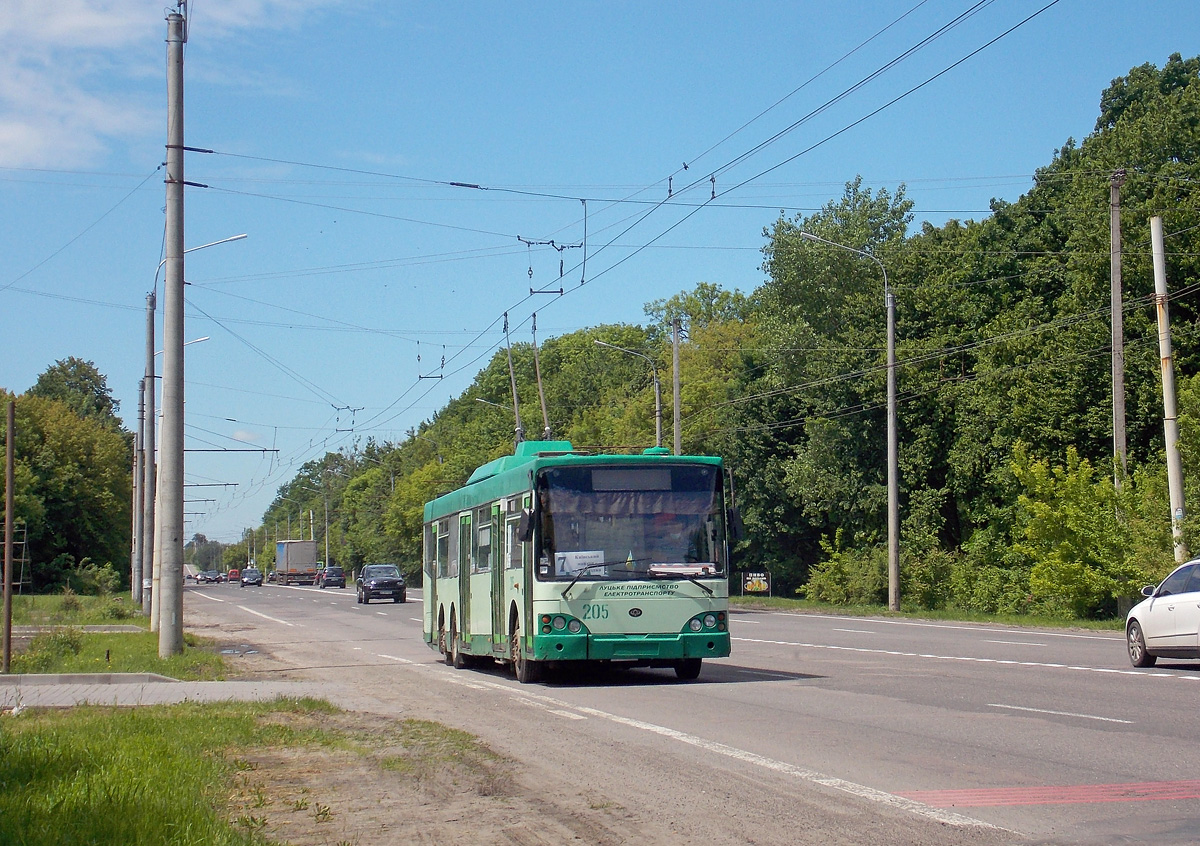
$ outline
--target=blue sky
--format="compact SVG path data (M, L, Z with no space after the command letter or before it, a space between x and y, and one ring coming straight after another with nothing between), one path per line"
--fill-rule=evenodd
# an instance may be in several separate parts
M906 187L919 222L986 217L990 198L1016 199L1064 142L1092 132L1103 88L1137 64L1200 54L1200 5L1190 0L1061 0L956 67L951 66L1045 7L1050 0L851 2L368 3L363 0L194 0L185 63L185 143L217 152L187 155L186 178L209 187L187 189L184 238L189 248L244 233L249 237L187 255L187 338L210 337L187 349L187 446L278 449L278 453L188 453L188 481L237 484L189 505L188 531L231 542L259 520L277 490L306 461L365 440L396 441L460 392L503 340L500 316L508 310L513 340L530 341L530 315L537 311L539 339L601 323L642 323L644 304L708 282L749 292L761 283L762 230L780 214L812 213L859 174L871 189ZM145 299L162 253L166 93L164 4L134 0L6 0L0 10L0 300L7 344L0 361L0 386L21 393L53 362L73 355L96 362L133 429L144 356ZM804 118L974 8L962 21L814 117ZM520 240L583 244L586 208L587 283L581 286L583 247L527 246ZM867 116L943 71L943 75L872 116ZM566 292L529 296L530 287Z

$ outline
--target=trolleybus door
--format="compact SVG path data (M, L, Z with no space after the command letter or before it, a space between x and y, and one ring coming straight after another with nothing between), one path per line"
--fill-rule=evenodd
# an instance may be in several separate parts
M459 596L457 606L457 618L458 636L464 643L468 642L470 631L469 627L470 589L472 566L471 558L472 554L472 523L470 513L460 515L458 559L458 578Z

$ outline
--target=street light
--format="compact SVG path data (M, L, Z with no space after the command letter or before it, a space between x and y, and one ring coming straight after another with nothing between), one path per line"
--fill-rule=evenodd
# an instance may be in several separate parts
M613 349L645 359L651 365L655 396L655 414L656 436L655 447L662 447L662 417L660 384L655 363L649 356L596 339L594 344Z
M888 534L888 558L889 610L900 611L899 568L898 450L897 441L896 375L895 340L895 302L884 264L872 254L801 230L800 236L805 239L841 249L868 258L879 266L883 276L886 312L887 400L887 478L888 500L887 528Z

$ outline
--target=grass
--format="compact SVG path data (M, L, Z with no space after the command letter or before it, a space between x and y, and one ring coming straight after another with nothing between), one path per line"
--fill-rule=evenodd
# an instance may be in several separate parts
M204 648L208 642L189 633L184 634L185 647L182 654L160 659L158 652L159 634L150 632L104 633L85 632L72 626L37 635L26 651L12 655L11 672L17 673L154 673L181 680L202 681L223 679L226 671L224 661L218 653Z
M13 623L17 626L39 626L49 629L35 636L24 651L13 653L11 673L154 673L182 680L219 680L224 678L226 668L221 656L208 647L210 642L184 632L184 653L163 659L158 656L159 635L148 630L148 618L142 615L141 608L126 595L84 596L67 592L54 595L13 596ZM82 626L135 625L147 630L140 632L87 632Z
M503 792L507 762L470 734L423 720L374 721L366 728L323 700L282 699L267 703L187 703L131 709L94 706L26 711L0 715L0 843L24 846L229 846L268 846L266 835L271 809L305 813L317 826L335 820L333 805L309 797L307 786L295 797L296 784L287 777L276 783L258 764L276 750L312 750L315 761L328 761L323 752L346 752L374 759L382 769L443 780L461 772L486 796Z
M253 819L228 819L231 790L245 763L238 756L255 747L353 746L343 732L323 730L311 716L337 710L317 700L281 700L271 703L196 703L128 709L83 706L68 710L28 710L17 716L0 716L0 843L28 846L72 846L76 844L170 844L181 846L224 846L228 844L267 844Z
M835 605L808 600L777 597L734 596L730 597L731 609L774 610L795 613L824 614L852 616L877 616L929 620L982 623L1037 628L1072 628L1102 631L1124 631L1124 618L1106 620L1085 620L1034 615L1000 614L988 614L955 608L908 610L903 608L898 612L892 612L884 605Z
M134 604L128 595L84 596L71 593L49 595L12 595L13 626L94 625L135 625L145 628L150 624L148 618L142 615L140 605Z

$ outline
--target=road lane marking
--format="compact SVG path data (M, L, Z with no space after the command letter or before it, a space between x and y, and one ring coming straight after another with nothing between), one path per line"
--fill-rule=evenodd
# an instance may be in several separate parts
M840 628L836 628L832 631L851 633L874 634L877 632L866 630L848 629Z
M953 806L982 807L1121 802L1164 800L1174 801L1200 798L1200 780L1088 785L935 790L905 793L906 797L928 804L944 807Z
M1011 705L993 703L989 703L987 707L1051 715L1071 717L1124 724L1133 724L1133 722L1128 720L1079 713L1058 711Z
M1043 662L920 653L814 643L733 637L731 641L852 652L897 657L920 658L933 660L1018 666L1020 667L1062 669L1095 673L1111 673L1156 678L1200 681L1200 676L1187 674L1132 669L1124 670L1120 669L1089 667Z
M1048 644L1023 641L986 640L983 642L988 643L1004 645L1033 646L1040 647L1044 647Z
M272 617L255 610L242 606L237 606L239 609L273 622L279 623L291 627L296 627L298 624Z
M462 674L440 665L425 664L386 654L375 653L379 657L410 666L415 670L439 674L438 679L474 689L484 689L503 693L517 701L577 720L582 715L594 717L678 741L700 749L767 769L881 804L947 825L1002 831L1006 829L948 810L934 807L916 800L810 770L670 728L571 703L485 679L465 680Z
M870 618L871 624L969 631L974 632L1009 634L1017 634L1013 629L1004 629L979 626L940 624L914 621L877 618ZM849 622L861 622L866 618L860 617L850 617L831 615L804 614L776 611L774 612L742 612L746 613L762 613L774 616L782 616L794 619L799 618L810 620L822 619ZM1124 641L1123 635L1086 635L1069 633L1038 631L1037 636L1051 638L1085 639L1111 641Z
M189 595L199 596L208 600L212 601L221 602L225 602L226 600L213 597L201 592L197 592L189 591Z
M387 612L376 611L375 613L378 615L383 616L387 616Z

